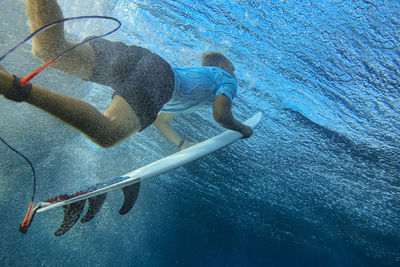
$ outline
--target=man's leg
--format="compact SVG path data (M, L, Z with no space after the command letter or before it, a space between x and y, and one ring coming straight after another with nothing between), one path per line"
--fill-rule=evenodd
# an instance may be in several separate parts
M127 102L121 97L116 94L104 115L88 103L77 98L61 94L38 85L34 84L29 97L24 101L39 108L53 115L68 124L74 127L86 135L94 142L103 147L110 147L120 142L142 128L138 117ZM0 95L5 93L13 88L14 77L4 71L0 71Z
M25 101L53 115L61 120L77 129L83 133L94 142L103 147L110 147L119 143L134 133L140 130L141 126L139 119L127 102L121 97L117 95L114 97L109 107L106 111L104 115L88 103L77 98L58 93L37 85L33 85L32 91L30 97Z
M44 61L47 61L55 57L72 46L73 44L65 40L64 33L64 28L63 24L58 24L36 35L33 39L33 54ZM74 49L60 59L52 66L70 74L84 79L88 79L92 73L95 65L95 52L89 44L85 44ZM31 30L34 31L45 25L55 21L63 19L62 12L56 0L26 0L26 8L28 17L30 22Z
M58 93L34 84L31 96L25 101L44 110L76 128L85 134L96 143L104 147L109 147L116 144L140 129L140 121L127 102L121 96L115 96L109 107L103 116L102 114L89 104L79 99L64 95ZM65 40L63 24L58 24L40 33L33 38L33 53L44 61L50 60L73 45ZM88 43L71 51L57 62L53 66L63 71L87 80L94 70L95 60L95 52ZM32 31L34 31L47 24L63 18L62 12L56 0L26 0L26 7Z

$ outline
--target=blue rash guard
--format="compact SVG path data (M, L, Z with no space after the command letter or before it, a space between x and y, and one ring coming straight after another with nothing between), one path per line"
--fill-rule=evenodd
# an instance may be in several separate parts
M237 93L237 81L232 75L218 67L197 67L193 68L172 68L175 75L175 81L174 90L171 99L166 103L165 103L160 112L173 113L185 113L207 109L213 105L214 99L217 95L224 94L232 101Z

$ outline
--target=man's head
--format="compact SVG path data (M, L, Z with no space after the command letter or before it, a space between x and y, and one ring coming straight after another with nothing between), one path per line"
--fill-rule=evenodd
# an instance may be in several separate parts
M226 71L235 77L236 77L234 73L235 69L231 61L226 57L222 54L214 51L207 51L202 54L202 66L213 66L218 67Z

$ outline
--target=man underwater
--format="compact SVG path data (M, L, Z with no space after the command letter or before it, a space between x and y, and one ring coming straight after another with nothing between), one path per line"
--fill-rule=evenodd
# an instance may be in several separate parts
M104 39L98 39L74 49L56 62L53 67L87 81L91 81L111 87L115 92L108 108L103 114L86 102L74 97L68 96L35 84L24 87L14 85L15 77L0 69L0 94L9 99L18 102L26 102L51 114L82 132L94 142L103 147L110 147L153 124L162 134L182 150L194 144L183 140L168 122L177 114L207 108L213 105L213 117L221 127L240 132L246 139L252 135L251 128L235 119L232 113L232 101L237 91L237 83L232 62L222 54L215 52L205 52L202 56L202 67L192 68L173 68L161 57L144 48L132 45L128 46L121 42L114 42ZM74 45L65 39L63 24L59 24L40 33L33 38L33 54L44 61L48 61ZM34 31L45 25L63 18L62 12L56 0L26 0L26 7L31 29Z

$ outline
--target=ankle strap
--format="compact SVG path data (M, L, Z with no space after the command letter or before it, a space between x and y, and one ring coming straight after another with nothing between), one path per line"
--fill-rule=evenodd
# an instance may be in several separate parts
M14 75L13 76L14 78L13 87L9 88L5 94L4 92L4 97L8 99L16 102L20 102L24 101L30 96L32 88L32 86L29 82L26 86L21 86L20 81L21 80Z

